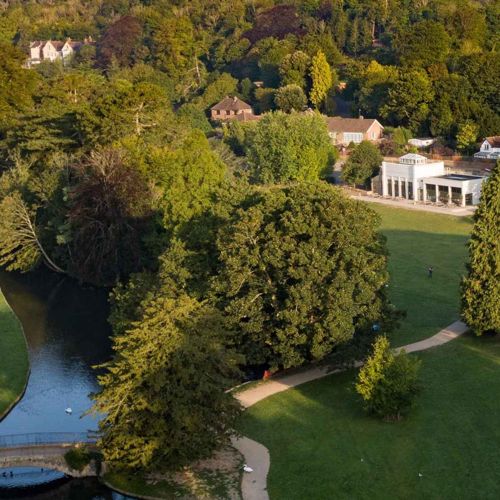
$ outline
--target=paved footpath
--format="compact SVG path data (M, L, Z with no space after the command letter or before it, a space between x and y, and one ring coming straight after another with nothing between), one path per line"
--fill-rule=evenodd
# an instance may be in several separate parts
M242 481L242 494L243 500L269 500L267 489L267 476L270 465L270 457L269 452L265 446L246 437L233 440L233 446L240 451L245 458L245 463L253 469L253 473L244 473ZM236 397L245 409L270 396L284 391L288 389L335 373L326 367L315 367L299 373L279 377L252 388L239 392ZM402 349L409 353L421 351L444 344L458 337L466 332L468 328L462 321L456 321L432 337L395 349L396 353ZM358 367L362 363L356 363Z
M401 200L383 198L379 197L374 197L367 195L350 194L351 198L354 199L371 203L376 203L396 208L422 211L461 217L471 216L474 214L476 207L466 206L468 207L456 207L438 206L415 202L401 199Z

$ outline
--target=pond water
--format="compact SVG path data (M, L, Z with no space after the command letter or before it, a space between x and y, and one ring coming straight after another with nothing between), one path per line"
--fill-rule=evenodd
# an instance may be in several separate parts
M110 328L107 322L108 311L107 292L100 289L79 286L76 282L65 277L44 271L22 275L0 270L0 286L5 297L22 323L28 344L31 372L25 394L21 400L0 424L0 435L46 432L84 432L97 429L97 417L83 414L92 406L88 395L97 389L96 372L92 367L108 360L111 354ZM97 487L94 480L78 480L78 498L83 500L98 498L124 498L101 486ZM69 491L76 482L70 481L62 487ZM65 413L66 408L72 408L72 414ZM71 498L67 496L53 496L49 498ZM89 485L87 492L84 484ZM18 469L17 474L24 472ZM29 481L33 481L32 473ZM56 488L51 493L56 494Z

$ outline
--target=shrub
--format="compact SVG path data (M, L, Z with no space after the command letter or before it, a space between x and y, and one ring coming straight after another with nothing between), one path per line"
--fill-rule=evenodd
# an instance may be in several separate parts
M418 371L421 364L419 360L409 357L404 350L395 356L390 348L389 340L385 337L379 336L374 343L373 352L359 372L356 390L361 396L365 404L365 408L369 413L387 420L400 420L403 414L411 408L415 397L420 389L418 382Z
M85 466L89 464L92 458L91 453L85 448L80 447L78 448L73 448L66 452L64 456L66 463L71 469L79 471L83 470Z

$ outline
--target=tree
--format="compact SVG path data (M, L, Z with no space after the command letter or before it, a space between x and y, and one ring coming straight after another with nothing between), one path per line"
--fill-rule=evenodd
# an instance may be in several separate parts
M265 38L272 37L279 39L283 39L289 34L301 35L304 31L301 26L301 22L300 18L297 14L297 8L292 5L278 5L259 13L252 28L242 35L249 40L253 44Z
M297 85L304 89L306 85L307 72L310 65L310 59L308 55L301 51L296 51L285 56L281 62L279 69L280 77L282 86L287 86L293 84Z
M153 39L153 49L156 65L159 69L166 72L174 81L177 96L184 97L197 90L202 86L205 76L205 70L198 57L205 52L203 40L198 39L192 22L188 16L184 15L179 16L163 17L154 32Z
M469 252L468 273L462 284L462 317L469 327L478 335L488 332L500 333L500 260L500 161L498 161L491 175L483 186L480 203L478 208L474 215L474 225L468 245Z
M145 252L143 239L150 229L152 213L151 201L152 197L150 190L140 173L125 162L120 151L113 149L95 151L81 161L72 166L73 181L69 191L69 204L67 219L70 229L70 239L72 266L73 273L82 280L101 285L110 285L141 268Z
M101 67L108 68L113 64L121 66L132 66L136 60L142 31L142 26L138 19L132 16L123 16L107 28L98 44L97 48L98 62Z
M194 102L204 109L208 108L222 99L226 96L235 94L237 87L238 81L229 74L227 73L222 73L219 77L209 84L204 91L202 96L197 101L195 98Z
M32 270L42 259L50 269L56 272L65 273L51 258L42 243L39 229L36 224L36 207L29 207L19 192L14 192L3 199L0 204L0 265L5 266L9 271L18 270L25 272Z
M427 68L433 64L445 62L450 49L450 38L443 25L437 22L428 20L424 20L412 26L410 30L405 30L398 45L399 54L403 63L409 66Z
M477 140L479 130L477 125L471 121L467 121L459 125L459 126L456 138L457 145L457 149L462 152L470 154L474 150Z
M424 122L429 114L429 105L434 98L434 94L431 83L426 73L421 70L409 70L400 73L399 77L389 91L389 95L388 102L380 108L380 112L382 117L390 119L394 123L400 125L407 126L415 132Z
M381 165L383 159L377 147L369 141L362 141L354 150L346 162L342 170L342 177L344 181L351 183L354 185L359 184L366 185L369 181L378 171Z
M76 113L77 122L76 127L81 140L86 146L107 145L130 135L141 136L158 136L162 137L172 135L174 128L170 104L165 90L157 85L145 82L132 83L124 80L115 81L104 90L98 94Z
M330 164L332 149L326 126L326 122L322 116L314 113L310 114L293 113L288 115L282 112L267 113L256 125L253 133L248 139L248 149L247 153L254 178L260 183L276 183L294 180L317 180Z
M307 106L307 98L302 89L299 85L291 84L278 89L275 96L275 102L278 108L287 113L294 111L301 111Z
M339 190L323 184L300 184L291 187L261 191L243 201L240 206L219 229L217 240L219 271L213 279L212 290L217 307L223 310L238 350L245 355L248 364L268 364L274 368L281 367L286 368L325 358L338 346L351 340L355 332L370 330L374 322L384 322L388 316L384 285L388 281L385 244L377 232L379 218L372 210L345 197Z
M380 335L374 342L373 351L359 372L356 390L365 403L365 409L371 414L389 420L400 420L403 414L410 409L416 396L420 390L418 379L418 373L421 362L408 356L404 350L396 355L392 353L388 339Z
M14 47L9 43L0 42L0 50L3 55L0 61L0 139L2 139L4 133L14 126L18 117L33 107L33 99L40 82L39 75L31 70L23 68L22 65L25 59L25 55L18 49Z
M94 411L102 417L99 424L101 434L99 445L110 467L123 469L158 470L166 467L177 468L194 460L208 457L218 447L228 442L240 410L237 401L225 391L233 382L238 373L237 366L242 360L224 345L225 333L219 313L184 294L160 289L144 305L140 320L130 323L127 330L113 338L114 360L103 366L107 372L99 377L100 392L94 395Z
M387 102L389 90L397 79L398 75L398 69L394 66L388 66L382 65L375 61L371 61L366 68L362 72L359 83L360 87L358 95L359 107L369 116L377 116L381 107Z
M333 83L332 78L332 71L323 52L319 51L312 59L310 73L312 84L310 99L313 105L318 109L325 99Z
M212 150L208 141L202 132L194 129L185 139L179 148L174 150L161 148L154 150L151 155L149 168L158 189L159 205L163 213L164 226L170 231L174 231L195 217L200 215L211 206L216 189L222 185L227 175L226 166Z

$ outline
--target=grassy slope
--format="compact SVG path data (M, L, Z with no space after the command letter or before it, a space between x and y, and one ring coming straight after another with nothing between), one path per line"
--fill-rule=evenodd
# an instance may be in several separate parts
M399 423L385 423L365 416L353 389L354 371L333 375L272 397L249 409L244 415L240 430L270 448L271 468L268 482L271 499L388 499L445 499L500 498L500 484L498 480L500 429L498 425L498 395L500 391L500 339L461 338L451 343L420 354L423 361L421 376L424 390L415 409L407 419Z
M6 303L5 299L0 290L0 419L8 407L20 394L23 391L28 371L28 356L27 349L23 333L19 322Z
M389 270L391 274L390 293L391 300L398 308L407 311L407 316L399 330L392 335L393 345L401 345L428 337L459 318L459 287L461 278L465 271L464 265L467 257L466 243L472 227L470 219L424 212L399 209L370 204L382 217L382 231L387 237L390 254L389 263ZM435 269L433 279L428 279L427 270L430 265Z

